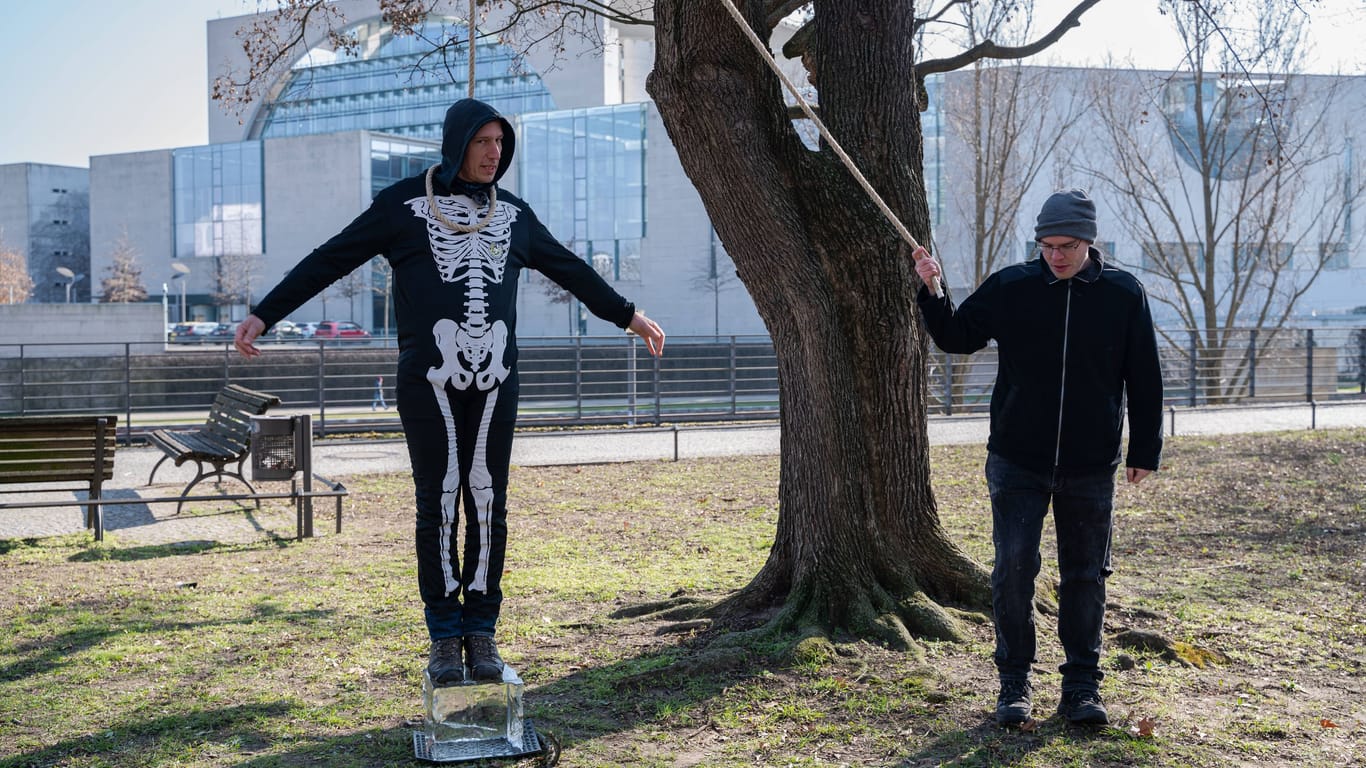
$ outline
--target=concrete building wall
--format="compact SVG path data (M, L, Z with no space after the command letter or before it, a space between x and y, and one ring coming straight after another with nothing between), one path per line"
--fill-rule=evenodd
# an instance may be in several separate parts
M174 253L174 218L172 164L172 150L156 150L143 152L91 157L90 216L92 266L97 284L107 275L119 240L126 234L128 243L134 250L150 298L159 302L163 283L167 284L169 293L179 299L181 279L171 280L176 273L171 269ZM185 288L187 295L208 291L214 270L208 260L187 260L191 267Z
M357 132L265 140L265 252L253 284L253 302L262 298L289 270L368 207L370 202L370 178L369 133ZM289 317L297 322L327 319L353 320L369 328L371 299L367 293L348 300L337 295L335 288L325 297L314 298Z
M29 203L28 164L0 165L0 244L19 253L26 261L28 256L28 236L30 224Z
M0 241L23 256L34 285L29 302L65 302L69 280L56 274L57 267L68 269L80 277L71 285L72 302L86 302L91 297L89 215L89 171L84 168L31 163L0 166Z
M646 231L641 243L639 279L612 280L613 287L656 320L673 336L698 336L767 333L744 286L735 276L723 254L719 254L722 278L713 284L707 281L712 245L710 221L695 188L685 174L656 107L650 102L646 110ZM518 333L519 337L578 335L577 303L565 300L563 292L538 275L525 275L518 296ZM587 335L619 335L620 329L589 314L586 321Z
M92 268L97 276L96 285L107 275L120 240L125 237L142 269L142 277L151 301L160 302L164 284L171 303L170 322L180 317L180 297L204 293L211 289L213 274L211 260L183 260L192 270L187 276L170 269L174 258L174 218L172 164L172 150L155 150L145 152L92 157L91 214ZM186 312L187 319L194 319L192 313Z
M151 348L160 349L167 339L162 304L158 302L142 304L36 304L0 305L0 357L18 357L20 350L18 344L28 345L24 357L115 356L122 354L122 347L95 346L95 343L138 343L135 353L147 353ZM43 347L49 343L61 346Z
M647 204L647 227L641 262L642 287L637 303L672 334L692 336L766 333L764 327L744 287L722 254L717 252L719 280L709 281L713 235L710 220L695 188L684 172L676 150L671 143L657 109L651 102L647 114L648 149L646 154Z

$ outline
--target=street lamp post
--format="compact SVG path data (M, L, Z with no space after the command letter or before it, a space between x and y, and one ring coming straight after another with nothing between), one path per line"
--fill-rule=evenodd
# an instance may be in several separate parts
M60 265L56 270L59 275L66 279L65 290L65 299L68 304L72 302L72 289L75 281L84 276L83 274L79 275L69 268Z
M190 270L189 266L181 262L172 262L171 267L175 273L172 277L172 281L180 280L180 300L179 305L180 323L187 323L186 286Z

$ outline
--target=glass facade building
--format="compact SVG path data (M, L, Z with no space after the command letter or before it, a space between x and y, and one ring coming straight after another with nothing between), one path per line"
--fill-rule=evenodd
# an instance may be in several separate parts
M264 182L263 177L263 149L260 140L177 149L173 151L174 257L180 259L233 256L258 256L264 252L263 225Z
M923 172L931 224L937 227L944 222L944 211L943 194L945 162L944 153L945 137L943 93L943 74L936 73L925 77L926 107L921 113Z
M440 148L425 144L377 137L370 142L371 174L371 186L370 193L372 198L385 188L402 179L417 175L441 161Z
M389 25L372 20L348 28L358 43L355 54L316 49L295 64L282 89L252 128L251 138L305 135L363 130L440 140L445 112L452 103L468 95L468 28L458 20L433 18L411 36L394 36ZM477 43L475 96L509 115L554 109L553 100L537 74L526 72L514 50L498 42ZM455 40L445 54L430 51L432 40Z
M523 115L516 121L518 190L549 230L609 280L639 280L640 240L645 236L646 209L645 156L647 142L645 104L629 104Z

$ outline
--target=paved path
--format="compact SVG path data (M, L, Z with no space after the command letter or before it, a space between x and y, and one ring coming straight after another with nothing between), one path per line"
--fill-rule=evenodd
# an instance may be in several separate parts
M712 456L776 454L779 449L779 429L775 422L682 428L653 428L520 433L514 442L513 463L522 466L581 464L641 460L667 460ZM174 503L113 505L105 509L105 529L118 544L229 542L258 540L267 529L283 536L294 533L294 514L287 501L277 500L264 512L246 511L227 502L215 502L176 516ZM1366 426L1366 402L1356 401L1314 406L1303 404L1212 409L1172 409L1165 416L1167 434L1188 435ZM352 475L410 471L406 447L401 441L328 441L315 442L313 456L315 472L343 482ZM107 488L107 498L136 499L176 496L195 474L192 466L175 467L169 462L158 471L156 486L144 486L153 465L163 455L152 447L121 448L116 455L115 476ZM81 510L75 506L30 510L0 510L0 540L65 534L83 530ZM987 437L986 416L932 417L929 424L931 444L983 443ZM331 530L330 501L318 500L315 533L325 534ZM262 492L283 492L284 483L262 484ZM48 493L33 498L54 499L73 498L72 494ZM245 490L229 479L223 487L231 494ZM213 487L205 483L195 489L209 491Z

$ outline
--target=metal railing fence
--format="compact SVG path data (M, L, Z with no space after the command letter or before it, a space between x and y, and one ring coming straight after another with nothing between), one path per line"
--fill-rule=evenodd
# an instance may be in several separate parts
M0 414L120 413L123 441L153 429L199 422L217 391L230 382L278 395L287 411L311 412L316 434L396 431L397 354L391 338L363 342L329 341L265 342L261 359L245 360L227 344L93 343L0 345ZM519 344L520 426L626 425L776 418L779 393L777 359L767 336L671 337L664 358L648 356L634 335L617 337L523 338ZM1366 397L1366 329L1358 328L1196 331L1164 329L1159 338L1167 406L1263 404ZM967 356L930 352L929 412L948 415L986 412L996 372L995 348ZM383 387L383 407L376 396L377 385Z

